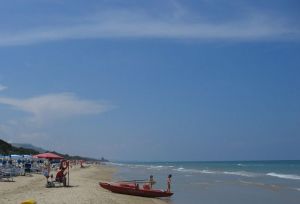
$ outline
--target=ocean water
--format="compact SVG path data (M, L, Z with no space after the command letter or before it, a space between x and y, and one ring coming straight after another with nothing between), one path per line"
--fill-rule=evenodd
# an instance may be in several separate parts
M234 162L117 162L109 164L117 167L118 171L114 176L114 180L122 180L147 179L152 174L157 182L153 188L166 189L166 180L168 174L173 174L171 190L175 193L171 198L162 198L170 204L197 204L201 203L208 204L254 204L252 203L261 204L271 203L274 204L300 204L300 161L236 161Z

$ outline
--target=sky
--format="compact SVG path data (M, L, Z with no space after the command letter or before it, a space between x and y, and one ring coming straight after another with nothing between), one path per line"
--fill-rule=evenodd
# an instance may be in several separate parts
M299 159L300 129L300 2L296 0L163 0L89 0L13 0L0 2L0 138L12 143L29 143L50 150L71 154L99 158L103 156L111 160L142 161L238 160Z

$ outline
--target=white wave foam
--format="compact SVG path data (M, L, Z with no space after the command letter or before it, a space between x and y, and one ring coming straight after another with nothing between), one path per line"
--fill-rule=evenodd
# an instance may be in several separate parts
M116 166L126 166L123 164L119 163L109 162L108 164Z
M238 163L237 166L242 167L261 167L265 165L261 164L246 164Z
M115 163L111 162L110 164L116 166L122 166L135 169L136 168L145 168L151 170L159 170L163 169L174 168L174 166L157 165L153 165L139 164L131 164L119 163Z
M165 166L159 166L161 165L157 166L152 166L152 165L146 169L154 169L158 170L163 169L168 167Z
M233 175L247 177L255 177L256 175L254 173L242 171L236 171L238 172L231 171L233 172L229 171L230 172L226 171L222 173L225 173L223 174Z
M146 169L157 170L166 169L170 168L174 168L174 166L170 166L160 165L151 165L146 167L148 168Z
M186 169L182 167L175 169L172 170L182 172L196 173L198 172L198 170L190 169Z
M137 167L149 167L149 165L138 164L134 164L130 166Z
M267 173L266 175L279 178L288 179L296 180L300 180L300 176L299 175L285 174L279 174L271 172L272 173Z
M242 171L234 172L233 170L232 172L230 171L221 172L217 171L205 170L187 169L180 167L181 168L173 169L173 170L181 172L189 173L193 173L210 174L222 174L233 175L247 177L253 177L258 176L254 173Z
M206 170L201 170L201 173L208 174L216 174L218 172Z
M137 164L126 164L127 167L135 169L136 168L146 168L151 167L149 165Z
M206 170L201 170L191 169L187 169L180 167L181 168L173 169L173 170L181 172L192 173L197 173L208 174L212 174L217 173L217 172Z

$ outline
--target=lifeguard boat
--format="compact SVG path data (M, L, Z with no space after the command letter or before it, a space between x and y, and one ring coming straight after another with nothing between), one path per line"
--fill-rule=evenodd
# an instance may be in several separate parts
M138 196L154 198L157 197L169 197L173 195L173 193L162 190L156 189L151 189L146 185L140 188L138 184L134 183L113 182L99 182L99 185L103 188L111 191L111 192L123 194Z

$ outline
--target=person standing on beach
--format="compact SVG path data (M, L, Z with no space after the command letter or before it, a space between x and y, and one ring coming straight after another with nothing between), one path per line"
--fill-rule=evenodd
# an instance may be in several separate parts
M149 181L150 187L151 190L152 188L152 187L156 182L153 177L153 175L150 175Z
M172 175L170 174L169 173L167 180L167 192L171 192L171 179Z
M51 163L50 165L50 160L45 160L44 163L44 176L45 176L47 180L47 184L49 180L48 180L50 176L50 167Z

